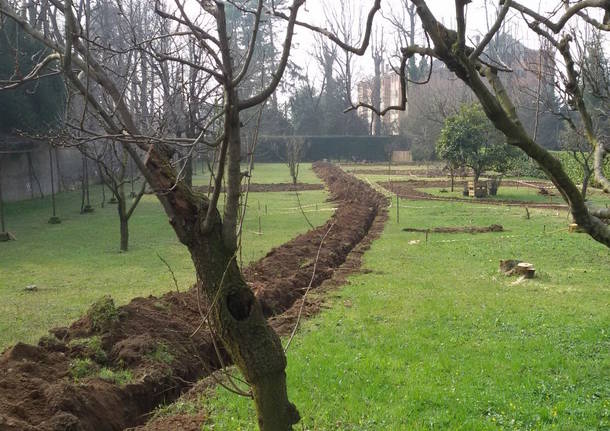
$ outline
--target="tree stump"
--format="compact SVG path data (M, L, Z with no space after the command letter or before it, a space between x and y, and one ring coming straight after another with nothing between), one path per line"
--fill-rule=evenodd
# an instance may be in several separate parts
M568 231L571 233L584 233L585 231L584 229L577 224L575 223L571 223L568 227Z
M532 263L522 262L518 264L517 265L515 273L519 275L523 275L524 277L529 279L534 278L535 273L535 269Z
M500 260L500 271L508 276L517 275L523 276L529 279L534 278L535 274L535 269L532 263L524 262L518 260L511 259L507 260Z
M0 242L4 242L11 241L17 239L9 232L0 232Z

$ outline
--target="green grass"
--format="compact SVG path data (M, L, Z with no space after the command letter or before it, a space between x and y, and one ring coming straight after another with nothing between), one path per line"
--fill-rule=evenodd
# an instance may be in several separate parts
M532 218L525 221L521 208L484 207L452 202L403 201L400 224L396 223L394 207L383 235L365 255L365 266L373 272L350 277L350 283L332 296L330 309L306 322L288 352L288 384L291 399L297 404L303 418L303 430L598 430L610 428L610 283L610 252L583 234L567 234L565 213L531 209ZM210 413L209 426L221 430L256 430L253 403L219 388L215 397L198 405ZM476 225L503 224L507 231L499 234L432 234L426 244L424 234L401 232L402 227L462 226L471 223ZM498 272L499 259L516 258L532 262L537 268L537 279L518 284Z
M120 385L124 385L134 381L134 375L130 370L120 369L112 369L105 367L100 368L90 358L77 358L70 363L69 372L73 380L77 383L95 377Z
M279 183L291 183L292 181L287 164L279 163L255 163L252 175L252 183L264 184ZM301 163L299 171L298 180L301 183L310 184L316 184L321 182L311 168L311 163ZM201 173L201 165L198 165L198 174L194 179L194 185L209 185L209 172L206 165L204 174ZM247 170L248 166L244 164L243 171Z
M496 196L489 196L485 199L498 200L510 200L549 204L566 204L563 198L555 191L553 191L554 195L542 195L538 194L538 189L527 187L500 186ZM474 198L463 197L461 187L455 187L452 193L449 188L445 188L446 192L441 192L439 187L428 187L418 189L432 195L442 197L463 198L477 200ZM588 199L597 204L603 205L610 204L610 196L601 192L590 190L588 194Z
M167 267L157 257L157 252L170 264L176 276L180 289L185 290L194 283L194 270L186 249L178 242L155 196L144 196L130 222L130 252L119 253L119 227L116 206L110 205L100 209L101 188L95 186L92 191L92 203L95 207L95 213L80 215L80 192L60 193L57 198L58 215L62 218L62 224L52 225L47 223L50 213L50 199L25 201L6 204L7 228L17 236L17 241L0 243L0 350L17 341L36 342L49 328L67 324L84 313L92 303L104 295L111 295L118 307L137 296L159 295L175 288ZM309 228L298 208L294 193L250 193L249 208L244 225L243 246L241 258L244 264L261 257L273 247L281 244ZM321 224L332 214L325 190L298 193L312 223ZM270 177L277 175L285 167L278 165L272 167ZM26 285L37 284L38 290L34 292L23 291ZM261 207L261 234L258 233L258 203ZM304 167L303 174L314 175ZM256 170L263 173L263 165L259 165Z

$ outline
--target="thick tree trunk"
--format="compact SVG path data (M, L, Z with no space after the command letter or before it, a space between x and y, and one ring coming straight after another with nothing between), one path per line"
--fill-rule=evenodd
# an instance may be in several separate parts
M120 248L121 252L128 252L129 234L128 223L128 219L122 215L119 215L120 221Z
M212 307L213 324L225 347L251 387L256 407L260 431L289 431L300 419L296 407L288 400L285 374L286 360L279 337L270 327L262 312L260 304L245 281L236 262L235 253L226 248L222 236L222 226L218 215L218 222L211 232L206 236L197 234L189 248L203 291Z
M184 181L185 183L188 187L192 187L193 181L193 160L192 156L189 156L186 161L185 163L186 163L184 171Z

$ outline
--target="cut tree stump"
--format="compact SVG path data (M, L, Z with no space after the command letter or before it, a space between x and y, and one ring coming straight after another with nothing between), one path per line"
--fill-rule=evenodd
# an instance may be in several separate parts
M535 269L532 263L522 262L517 265L516 270L516 274L523 275L524 277L529 279L534 278L535 273Z
M571 223L568 227L568 231L571 233L584 233L585 231L584 229L577 224L575 223Z
M523 276L529 279L534 278L535 274L535 269L532 263L524 262L518 260L511 259L507 260L500 260L500 271L508 276L517 275Z
M16 240L16 238L9 232L0 232L0 242L4 242Z

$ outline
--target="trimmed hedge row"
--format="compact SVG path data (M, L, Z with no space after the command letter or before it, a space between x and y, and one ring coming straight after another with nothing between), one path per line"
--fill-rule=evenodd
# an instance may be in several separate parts
M391 150L405 150L409 148L404 137L392 136L375 137L371 136L261 136L255 150L255 160L259 162L277 162L285 160L286 146L293 140L301 141L304 148L302 161L314 161L326 159L331 160L346 160L382 162L388 160L388 156Z
M573 158L572 154L566 151L551 151L551 154L561 162L564 169L573 182L577 184L582 183L584 172L581 165ZM531 177L545 179L549 179L533 160L524 157L524 160L517 163L514 169L512 169L512 173L516 175ZM605 171L606 177L610 177L610 159L606 157L605 164Z

